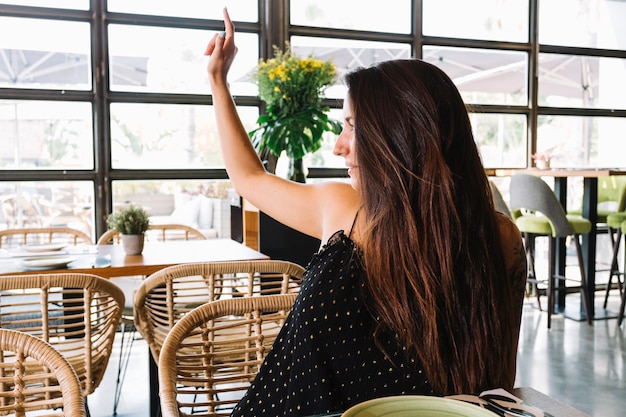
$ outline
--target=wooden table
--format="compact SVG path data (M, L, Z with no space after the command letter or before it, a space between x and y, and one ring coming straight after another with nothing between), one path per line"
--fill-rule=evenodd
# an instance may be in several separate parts
M617 313L611 313L605 310L596 312L594 307L596 262L597 210L597 189L599 177L619 175L626 175L626 170L608 169L562 169L558 168L543 170L536 169L498 169L487 171L494 176L511 176L517 173L521 173L545 177L553 177L555 181L554 191L566 212L567 210L567 178L572 177L582 177L584 184L582 215L591 222L592 228L589 233L582 236L583 263L588 285L588 305L592 319L604 319L617 317ZM583 304L575 311L565 309L565 290L561 288L556 297L556 311L562 312L566 317L581 321L586 320ZM564 239L560 239L561 243L557 246L556 261L556 273L564 276L565 268L565 252Z
M560 401L529 387L521 387L512 389L512 394L521 399L528 404L538 408L545 412L549 413L554 417L590 417L590 416Z
M78 246L78 254L72 249L67 250L76 261L68 263L68 267L60 269L29 270L20 266L16 259L4 258L0 259L0 275L14 275L40 273L63 273L72 272L89 273L108 278L139 275L149 275L169 266L187 263L222 261L236 261L269 259L269 257L231 239L208 239L206 240L190 240L155 242L146 242L142 254L129 256L125 254L121 244L107 245L86 246L84 254ZM150 375L150 417L160 416L160 409L158 393L158 370L151 354L148 354ZM30 256L37 257L36 252Z
M521 400L528 405L539 409L553 417L590 417L590 416L566 404L536 390L528 387L520 387L518 388L514 388L511 392L514 396ZM341 417L343 412L330 412L332 413L318 414L310 417ZM494 412L494 417L497 416Z
M166 267L185 263L269 259L269 257L259 252L230 239L208 239L202 240L151 242L147 242L141 255L128 256L124 252L121 244L109 245L99 245L88 247L85 253L75 253L71 249L69 256L76 259L65 268L38 270L31 270L21 267L17 259L3 258L0 262L0 275L11 275L41 273L64 273L71 272L90 273L107 278L138 275L149 275ZM32 257L39 256L33 252Z

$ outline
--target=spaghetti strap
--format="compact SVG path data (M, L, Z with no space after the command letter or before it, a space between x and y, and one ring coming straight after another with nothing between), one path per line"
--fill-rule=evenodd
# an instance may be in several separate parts
M351 238L352 233L359 213L360 208L359 210L357 210L356 214L349 232L348 237Z

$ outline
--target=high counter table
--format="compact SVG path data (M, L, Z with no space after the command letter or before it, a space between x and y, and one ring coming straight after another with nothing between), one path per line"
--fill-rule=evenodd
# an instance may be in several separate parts
M588 219L592 225L590 233L582 235L582 244L584 269L587 278L590 314L592 319L616 318L617 314L610 313L604 309L596 313L594 304L596 263L597 209L597 192L598 178L617 175L626 175L626 170L602 168L596 169L587 168L577 169L543 169L532 168L528 169L491 169L486 171L488 175L499 177L511 176L520 173L544 177L553 177L555 181L554 192L567 213L567 177L582 177L584 185L582 216ZM586 319L582 302L578 311L565 310L565 291L559 291L556 299L557 303L556 310L561 312L568 317L581 321ZM564 275L565 269L565 253L564 242L557 249L556 260L556 273Z

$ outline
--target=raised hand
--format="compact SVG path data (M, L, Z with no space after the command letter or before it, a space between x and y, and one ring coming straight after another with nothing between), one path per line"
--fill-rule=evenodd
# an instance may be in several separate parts
M238 49L235 44L234 36L235 28L229 16L227 9L224 8L223 13L224 17L225 31L216 33L210 41L205 51L205 55L210 56L208 67L209 77L212 83L219 81L226 81L227 74L237 53Z

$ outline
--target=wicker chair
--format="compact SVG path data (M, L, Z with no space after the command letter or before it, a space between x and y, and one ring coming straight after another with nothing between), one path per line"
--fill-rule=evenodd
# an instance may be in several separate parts
M71 363L79 378L85 403L88 397L99 385L104 375L111 353L124 302L123 292L114 284L108 280L94 275L73 273L61 274L35 274L0 277L0 327L29 333L53 345Z
M233 408L245 393L277 336L298 294L293 293L260 297L245 297L219 300L205 304L191 311L173 327L164 342L159 361L159 377L161 410L164 417L195 416L229 416Z
M117 285L124 291L126 303L122 315L121 324L120 352L117 372L116 385L113 403L113 416L117 415L117 410L122 392L122 388L126 372L130 359L135 338L134 317L134 309L133 304L134 294L145 277L143 276L129 276L113 278L110 280ZM163 224L151 225L145 235L145 241L191 240L203 240L207 238L201 232L194 228L183 224ZM107 231L101 235L97 242L98 245L120 243L121 235L117 230L112 229Z
M87 416L81 391L81 387L77 374L65 357L50 344L30 334L8 329L0 329L0 402L0 415L13 415L21 417L32 411L38 411L37 415L77 417ZM51 410L44 414L38 410Z
M62 243L69 245L85 244L89 245L93 244L92 239L85 233L79 230L67 227L46 227L42 228L30 228L10 229L0 230L0 248L11 248L29 244Z
M262 260L260 261L225 262L214 262L176 265L162 270L152 275L142 282L135 295L134 307L135 311L135 325L148 344L154 361L158 364L161 347L171 328L185 315L199 305L222 298L244 297L298 292L304 269L299 265L285 261Z
M198 230L190 226L182 224L150 224L148 229L145 233L145 241L159 241L182 240L205 239L207 238ZM101 235L97 242L98 245L116 243L120 243L121 239L121 234L116 230L111 229Z

